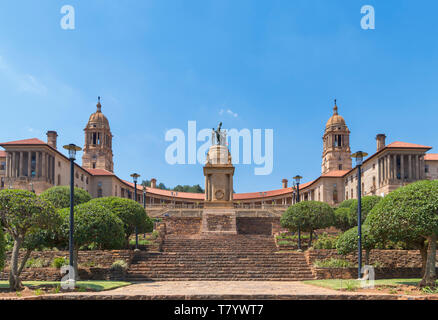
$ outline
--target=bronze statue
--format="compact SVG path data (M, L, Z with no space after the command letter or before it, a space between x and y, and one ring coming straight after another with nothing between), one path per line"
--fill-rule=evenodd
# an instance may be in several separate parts
M221 121L218 126L218 128L216 131L213 127L212 129L214 133L215 131L217 142L217 144L220 144L220 134L222 123Z

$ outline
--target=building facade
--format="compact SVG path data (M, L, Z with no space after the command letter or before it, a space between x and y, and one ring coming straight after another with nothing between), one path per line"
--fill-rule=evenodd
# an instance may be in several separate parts
M148 207L148 212L152 215L162 215L172 208L192 209L203 208L212 199L222 198L230 205L244 213L249 209L262 209L280 213L288 206L296 202L296 188L288 185L288 179L282 179L281 189L246 193L232 193L234 167L228 162L224 168L215 168L203 167L206 180L206 194L178 192L158 189L156 185L156 179L152 179L150 187L137 186L137 201ZM57 147L57 131L48 131L46 142L36 138L0 143L4 150L0 151L0 189L11 188L30 190L38 194L53 186L70 185L70 161ZM432 147L397 141L386 145L386 135L376 134L376 151L365 160L362 167L362 195L375 195L384 196L399 187L418 180L427 179L438 179L438 154L428 153ZM335 101L332 115L326 123L323 136L321 174L318 178L300 185L300 201L314 200L322 201L334 206L346 199L357 198L357 170L352 167L350 140L350 131L345 120L338 112L338 107ZM114 172L112 145L112 135L108 120L102 112L102 106L99 98L96 111L89 118L84 130L85 141L83 149L82 166L75 164L74 185L87 191L94 197L115 196L134 199L134 184L118 177ZM225 187L223 196L210 181L220 181ZM219 172L226 171L225 180L214 175Z

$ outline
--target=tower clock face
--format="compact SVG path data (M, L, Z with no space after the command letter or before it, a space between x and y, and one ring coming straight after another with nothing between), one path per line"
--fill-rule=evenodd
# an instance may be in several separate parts
M217 190L215 193L216 198L219 200L223 199L224 195L224 191L222 190Z

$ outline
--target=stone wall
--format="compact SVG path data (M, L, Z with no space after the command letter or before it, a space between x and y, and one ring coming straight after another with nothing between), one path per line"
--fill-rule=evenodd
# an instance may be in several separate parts
M421 268L421 256L419 250L371 250L370 255L370 264L378 262L384 266L381 267L394 268ZM315 249L306 251L305 254L309 264L313 265L315 260L323 260L333 258L344 259L357 264L357 253L353 253L345 256L339 255L336 250ZM365 259L365 251L363 251L363 259Z
M200 233L201 225L201 217L167 217L162 220L166 223L166 235L194 235Z
M127 250L91 250L89 251L79 251L79 277L84 280L99 280L122 279L123 275L119 272L110 270L111 265L117 260L122 260L126 261L129 267L133 256L133 251ZM20 279L24 280L59 281L62 276L60 270L52 267L51 266L53 259L59 257L65 257L67 260L69 256L69 251L33 251L29 259L38 259L43 260L44 267L40 268L24 268ZM0 274L0 280L8 280L9 264L11 253L8 251L5 269ZM20 252L19 262L23 257L25 252Z
M313 272L317 280L318 279L357 279L358 275L358 268L314 268ZM421 278L421 268L375 268L375 280L379 279L402 278Z
M237 217L236 220L237 226L237 230L239 234L254 234L271 235L273 232L274 226L273 228L274 223L279 223L279 218L263 217Z

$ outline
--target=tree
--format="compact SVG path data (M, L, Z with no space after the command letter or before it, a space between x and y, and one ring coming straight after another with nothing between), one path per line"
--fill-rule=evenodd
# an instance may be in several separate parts
M2 225L14 241L10 265L9 283L12 290L19 290L22 288L20 276L26 261L26 256L22 261L19 268L19 250L25 245L30 235L42 229L50 231L56 229L60 223L59 217L56 213L55 209L51 203L37 196L31 192L23 190L8 190L0 190L0 217Z
M378 196L365 196L361 198L361 219L362 225L365 220L368 214L374 207L374 206L382 200L382 197ZM357 225L357 218L358 204L358 200L353 198L349 208L350 210L350 219L349 217L351 228Z
M2 271L4 267L5 263L5 258L6 258L5 254L6 248L6 241L5 236L3 230L0 225L0 271Z
M40 197L46 200L51 202L57 209L68 208L70 205L70 186L56 186L48 189L41 193ZM87 202L91 200L91 195L87 191L80 188L74 188L74 205L78 205Z
M338 229L344 232L352 227L351 224L350 213L350 209L345 207L339 207L334 210L334 226Z
M350 208L351 204L356 200L354 199L348 199L343 201L339 204L338 208Z
M423 276L419 286L426 286L435 287L436 275L435 265L436 263L436 246L438 231L438 181L432 181L427 180L416 182L400 188L390 193L385 197L372 209L365 222L370 227L370 231L375 238L381 240L403 241L407 243L415 243L420 244L422 241L427 240L428 246L425 252L426 259Z
M108 208L100 204L88 202L74 207L74 262L75 276L79 275L77 266L78 258L78 252L81 247L87 247L92 246L97 249L118 249L122 247L124 243L124 234L123 223L119 217ZM65 242L68 242L70 222L69 216L70 212L69 208L58 210L63 222L61 226L60 231Z
M153 227L153 222L147 215L144 208L134 200L116 197L105 197L103 198L96 198L90 201L90 203L99 204L110 210L111 212L116 214L121 220L123 222L124 228L125 240L129 246L129 238L135 231L136 226L138 233L144 233L152 231Z
M353 227L342 234L338 239L336 244L336 248L339 254L344 255L358 251L358 227ZM362 247L365 251L365 263L369 264L370 251L376 247L376 240L369 231L370 227L366 225L362 225Z
M309 232L310 235L309 240L309 247L311 246L313 237L314 230L325 228L333 225L334 217L334 211L329 205L323 202L315 201L303 201L290 206L282 216L280 220L282 226L293 232L297 231L299 226L301 231Z

